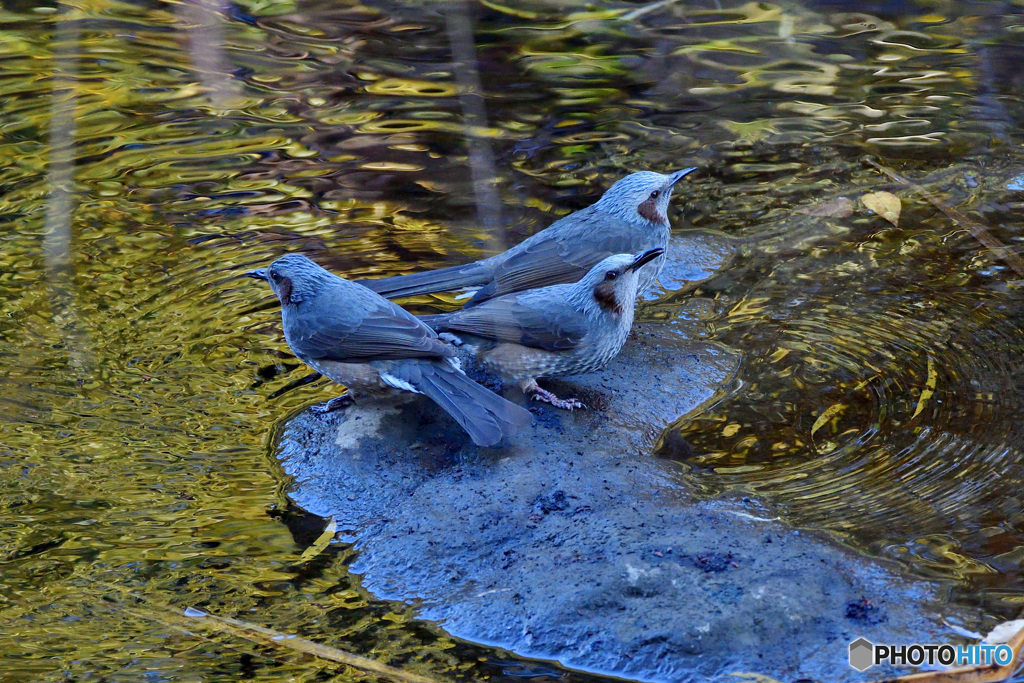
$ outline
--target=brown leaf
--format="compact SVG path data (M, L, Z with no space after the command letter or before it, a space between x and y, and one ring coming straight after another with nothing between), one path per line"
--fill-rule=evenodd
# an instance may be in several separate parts
M865 207L874 212L895 226L898 226L901 209L901 202L899 198L890 192L875 192L864 195L861 200Z
M853 214L854 206L852 201L845 197L838 197L807 207L802 207L796 210L796 213L817 217L825 217L846 218Z

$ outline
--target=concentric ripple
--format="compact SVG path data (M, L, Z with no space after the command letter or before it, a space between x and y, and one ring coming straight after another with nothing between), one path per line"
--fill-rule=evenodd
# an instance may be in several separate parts
M1019 537L1024 521L1020 506L1024 487L1023 379L1019 369L1024 336L1024 319L1015 295L996 292L990 277L972 269L971 243L944 245L935 234L907 231L894 246L894 231L879 232L858 245L849 242L784 261L723 317L719 338L747 354L738 390L707 413L682 423L662 440L662 454L684 456L695 482L711 488L738 487L774 499L795 521L847 533L859 542L887 548L897 556L910 551L937 572L992 572L986 560L999 554L993 543ZM878 269L875 258L880 252L901 244L907 253L895 268ZM934 552L935 538L942 539L942 552ZM942 275L921 281L930 272ZM756 253L747 265L760 262Z
M747 251L712 281L692 269L665 274L675 293L645 303L644 314L728 344L747 358L740 389L705 415L666 436L663 452L681 457L680 435L693 444L689 477L704 487L744 487L781 502L799 520L841 530L944 575L969 573L992 589L1011 591L1021 563L1019 316L1004 272L909 202L899 231L861 213L846 222L794 223L793 207L849 187L877 189L878 176L860 162L866 152L909 174L964 178L956 205L987 213L987 225L1008 244L1019 232L1023 174L1020 17L991 3L906 2L902 17L868 15L857 2L786 3L710 0L671 3L532 0L471 3L470 60L455 59L450 2L322 0L7 2L0 11L0 387L0 617L0 672L22 671L21 680L179 678L207 680L317 680L342 675L320 663L168 636L168 631L99 596L100 581L239 616L258 613L266 625L408 665L432 676L497 680L492 652L470 651L414 620L415 608L372 602L347 569L349 551L334 545L308 562L302 552L316 539L280 523L286 500L264 449L275 424L293 410L335 394L328 384L284 391L306 373L288 353L269 291L239 273L289 251L302 251L338 273L368 278L461 263L513 242L584 205L627 171L702 166L673 199L673 224L716 229ZM486 184L493 180L503 230L485 230ZM47 261L59 236L68 263ZM489 156L494 169L471 167Z

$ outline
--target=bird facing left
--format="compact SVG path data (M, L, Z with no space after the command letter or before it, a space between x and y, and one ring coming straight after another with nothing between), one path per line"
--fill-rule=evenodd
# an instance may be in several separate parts
M426 395L452 416L479 446L493 446L514 431L531 424L532 416L529 411L502 398L466 376L459 367L452 348L439 339L434 331L402 308L364 287L334 275L301 254L289 254L274 261L269 267L249 272L248 276L268 282L280 301L285 338L293 353L307 365L347 389L346 394L329 402L320 410L330 410L340 405L339 399L404 391Z

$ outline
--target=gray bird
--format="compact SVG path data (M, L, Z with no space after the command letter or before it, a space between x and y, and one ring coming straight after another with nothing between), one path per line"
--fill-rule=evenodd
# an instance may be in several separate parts
M288 345L297 357L318 372L347 388L346 394L331 400L321 412L340 406L350 393L388 393L398 390L426 395L451 415L479 446L492 446L515 429L530 424L532 417L528 411L505 400L467 377L458 366L454 350L438 338L434 331L400 307L360 285L335 276L304 256L289 254L276 260L268 268L248 272L248 276L267 281L281 302L283 328Z
M556 284L576 282L600 261L613 254L634 253L654 248L668 249L670 232L667 211L674 184L696 169L691 167L667 175L651 172L637 172L620 179L593 205L564 217L505 252L473 263L437 270L358 282L389 298L394 298L466 288L479 288L465 306L472 307L492 298L514 292ZM639 292L643 292L655 281L664 264L664 257L659 257L640 272Z
M561 399L538 385L537 378L588 373L599 370L618 354L631 329L640 277L644 266L662 256L665 251L659 247L635 255L619 254L605 258L574 284L561 284L504 295L451 313L423 317L424 322L457 344L466 343L485 367L509 381L514 381L534 398L568 410L586 407L577 399Z

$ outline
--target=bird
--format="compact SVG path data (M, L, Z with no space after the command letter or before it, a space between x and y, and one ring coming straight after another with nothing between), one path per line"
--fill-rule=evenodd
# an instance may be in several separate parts
M429 293L477 288L465 307L472 307L504 294L556 284L576 282L601 260L614 254L633 253L653 248L668 249L670 230L667 211L674 184L697 169L689 166L668 175L647 171L632 173L617 181L592 205L564 217L505 252L469 264L405 275L358 281L363 285L390 299ZM640 273L639 291L643 292L655 281L665 262L663 255L644 268Z
M575 398L563 399L537 385L537 378L588 373L602 369L620 351L631 329L642 267L663 256L665 249L658 247L635 254L616 254L603 259L576 283L555 285L499 296L472 307L452 312L420 317L424 322L440 333L440 337L457 345L468 345L483 366L508 381L513 381L534 399L568 410L587 407Z
M350 403L353 395L373 395L403 391L426 395L453 417L479 446L493 446L514 431L531 423L531 412L497 395L468 377L461 369L454 348L439 339L434 331L404 309L360 285L334 275L303 255L288 253L264 268L247 272L247 276L266 281L280 300L285 338L293 353L308 366L346 388L346 393L317 408L317 412L326 412Z

